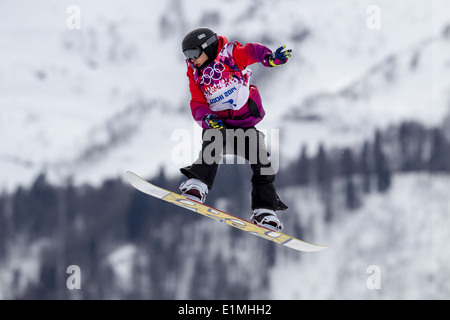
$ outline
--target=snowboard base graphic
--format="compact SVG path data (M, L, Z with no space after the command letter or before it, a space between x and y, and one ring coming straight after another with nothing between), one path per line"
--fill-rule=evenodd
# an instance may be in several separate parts
M187 209L241 230L258 236L265 239L273 241L295 250L305 252L316 252L328 248L328 246L311 244L282 233L260 226L225 212L195 201L189 199L181 195L159 187L154 185L130 171L125 171L125 179L136 189L144 193Z

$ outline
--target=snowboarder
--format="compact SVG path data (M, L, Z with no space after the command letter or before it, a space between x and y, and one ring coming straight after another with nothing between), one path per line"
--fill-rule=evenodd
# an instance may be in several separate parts
M216 160L220 160L223 153L230 153L241 156L249 160L253 173L252 180L252 200L251 207L253 211L249 222L277 231L282 229L283 225L276 215L274 211L287 209L286 205L280 200L274 186L275 174L273 170L262 174L263 169L271 169L270 158L265 146L264 135L254 127L261 121L265 114L257 87L249 83L251 72L246 66L259 62L268 67L279 66L286 63L291 55L291 50L285 50L285 45L273 52L263 45L256 43L248 43L242 46L238 41L230 42L223 36L219 36L208 28L199 28L187 33L182 42L182 50L186 58L187 68L187 73L191 95L190 106L193 118L203 129L202 153L191 166L179 169L189 179L180 185L181 194L204 204L208 190L212 189L218 166L220 161L204 161L202 154L215 139L211 139L211 133L220 134L224 142ZM244 148L234 148L230 150L224 147L230 137L230 131L239 129L245 132L247 142ZM256 148L258 156L255 161L251 161L252 153ZM250 141L256 142L257 146L251 145ZM251 140L252 134L256 139Z

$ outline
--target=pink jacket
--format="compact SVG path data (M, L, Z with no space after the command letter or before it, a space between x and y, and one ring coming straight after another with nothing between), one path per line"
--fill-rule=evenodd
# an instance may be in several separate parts
M254 43L248 43L243 46L237 42L229 43L225 37L219 36L219 45L216 59L201 70L195 69L190 61L186 60L188 66L187 73L189 80L189 86L192 98L190 104L192 114L195 121L203 128L208 128L203 120L204 116L211 113L216 115L224 121L226 127L253 127L262 120L265 114L257 87L248 83L252 72L246 66L259 62L267 67L271 67L265 57L273 52L270 49L260 44Z

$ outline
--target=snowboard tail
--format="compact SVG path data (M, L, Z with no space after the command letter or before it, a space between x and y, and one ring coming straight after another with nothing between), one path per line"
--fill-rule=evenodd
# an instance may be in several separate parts
M154 185L130 171L125 171L125 179L134 187L141 192L195 212L238 229L242 230L293 249L298 251L311 252L319 251L328 248L328 246L311 244L279 232L277 232L255 224L204 204L191 200L181 195L159 187Z

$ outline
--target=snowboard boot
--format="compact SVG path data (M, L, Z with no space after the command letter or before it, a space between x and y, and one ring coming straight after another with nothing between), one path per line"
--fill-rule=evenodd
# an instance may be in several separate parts
M205 202L207 193L208 193L208 189L207 185L198 179L192 178L191 178L181 184L179 188L182 193L183 196L190 199L198 202L203 203Z
M249 221L257 225L262 226L274 231L278 231L282 229L283 225L276 215L274 210L267 209L255 209L252 214Z

